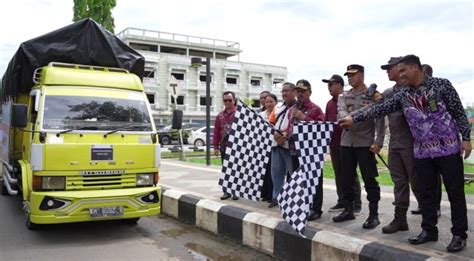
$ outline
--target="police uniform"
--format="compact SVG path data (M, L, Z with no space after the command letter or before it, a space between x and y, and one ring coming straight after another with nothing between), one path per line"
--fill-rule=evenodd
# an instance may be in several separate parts
M367 194L367 199L369 202L370 215L378 215L378 202L380 199L380 188L378 183L375 179L378 175L374 153L369 150L371 145L376 144L382 146L385 133L385 120L382 118L378 119L354 124L351 128L344 130L341 137L341 157L344 164L342 165L343 187L343 202L346 207L353 204L355 198L355 194L353 181L357 174L356 169L358 164L359 166ZM343 92L339 97L338 102L338 119L341 119L348 115L365 108L375 103L381 96L377 91L374 95L369 96L367 87L363 92L357 93L352 90ZM378 133L375 138L375 131Z

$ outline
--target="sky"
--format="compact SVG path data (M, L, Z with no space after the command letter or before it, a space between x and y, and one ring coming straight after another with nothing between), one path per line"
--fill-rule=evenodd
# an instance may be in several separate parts
M365 84L376 83L380 92L394 84L387 79L386 72L380 69L380 65L385 64L391 56L418 55L423 63L428 63L434 68L434 76L449 79L457 90L465 106L474 106L474 73L473 1L402 0L394 1L370 0L346 1L339 0L323 1L290 0L282 1L254 0L225 1L221 0L205 0L195 1L117 0L117 5L112 11L115 22L115 33L131 27L220 39L239 42L242 50L239 61L282 66L288 68L288 81L295 82L300 79L306 79L311 83L313 91L311 99L323 108L330 98L326 85L320 80L329 78L333 74L343 75L347 65L355 63L365 66ZM0 75L4 74L9 61L22 42L70 24L73 16L73 0L18 0L0 2Z

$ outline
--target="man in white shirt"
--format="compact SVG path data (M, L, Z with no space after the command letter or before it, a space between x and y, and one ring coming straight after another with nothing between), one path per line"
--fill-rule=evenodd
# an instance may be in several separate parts
M273 185L272 201L268 207L271 208L276 206L277 204L276 198L283 186L286 176L290 175L292 171L292 158L288 142L288 118L289 108L293 106L296 102L295 84L287 82L283 84L282 91L283 105L277 108L276 115L275 131L274 136L277 146L272 147L271 160L271 173Z

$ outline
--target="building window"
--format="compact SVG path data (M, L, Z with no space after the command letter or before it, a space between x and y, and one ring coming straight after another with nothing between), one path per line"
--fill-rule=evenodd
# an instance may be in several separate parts
M130 41L129 46L136 50L150 51L157 52L158 50L158 46L156 45L147 44L132 42L131 43Z
M160 50L161 53L169 53L173 54L186 55L186 49L182 48L161 45Z
M200 96L200 105L202 106L206 106L206 96ZM210 105L212 105L212 97L210 97Z
M146 69L144 73L144 77L149 78L155 78L155 70L153 69L148 69L148 70Z
M236 84L234 85L238 84L238 77L239 79L238 75L227 75L226 78L226 83L229 84Z
M273 85L275 85L280 84L284 82L284 79L275 78L274 80L273 78Z
M262 78L260 77L252 77L250 81L250 84L253 86L257 87L262 86Z
M206 82L206 75L205 74L201 74L199 78L200 80L200 82ZM210 82L212 82L212 73L210 76Z
M176 80L184 80L185 75L184 72L172 72L171 75L175 77Z
M181 95L177 97L177 105L184 105L184 97L185 96ZM173 96L171 96L171 104L175 104L175 101Z
M154 104L155 102L155 94L146 94L148 100L150 104Z

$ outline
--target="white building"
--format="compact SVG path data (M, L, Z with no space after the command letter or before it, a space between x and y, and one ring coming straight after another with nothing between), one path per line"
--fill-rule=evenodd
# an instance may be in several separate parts
M240 62L239 57L241 50L238 42L214 39L185 35L133 28L127 28L116 35L145 57L145 76L143 81L148 98L154 110L154 117L158 123L169 123L171 118L171 110L174 99L167 89L169 85L177 80L180 90L177 100L177 108L183 110L183 122L204 122L206 102L205 96L206 78L205 74L206 68L202 66L198 68L191 67L191 57L211 57L211 117L212 121L223 106L221 96L227 90L234 92L238 98L243 100L252 99L254 107L259 107L260 103L258 98L261 91L267 90L280 96L281 85L287 78L287 67Z

